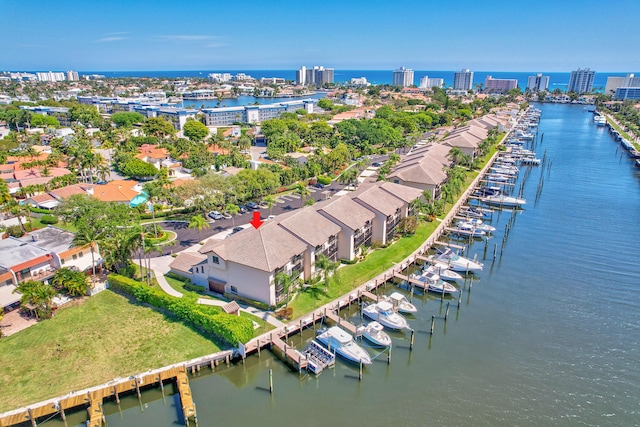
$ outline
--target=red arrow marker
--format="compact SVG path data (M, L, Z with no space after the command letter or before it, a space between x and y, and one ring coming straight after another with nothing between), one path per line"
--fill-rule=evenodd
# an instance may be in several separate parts
M256 211L254 211L253 214L253 220L249 223L256 229L257 229L265 222L260 219L260 212Z

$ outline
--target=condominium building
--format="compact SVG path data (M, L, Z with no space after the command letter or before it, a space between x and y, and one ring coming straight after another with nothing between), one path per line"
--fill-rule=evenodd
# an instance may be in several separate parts
M232 77L230 73L211 73L207 76L213 81L219 83L225 83L230 81Z
M310 85L321 86L325 84L334 84L334 68L326 68L323 66L315 66L312 68L308 68L303 66L298 70L296 72L296 83L303 85Z
M290 101L273 104L230 107L205 109L201 111L205 114L205 124L208 126L228 126L238 122L245 123L259 123L263 121L279 117L286 112L294 112L299 109L304 109L309 113L313 113L316 100L306 99L308 100L300 100Z
M640 99L640 87L618 87L615 92L615 99L620 100L625 100L627 99L636 100Z
M425 76L420 79L420 85L419 87L423 89L430 89L434 87L437 87L442 88L444 85L444 79L442 78L429 78L429 76Z
M549 76L543 76L542 73L538 73L537 75L528 77L527 89L534 92L543 91L548 90L549 80Z
M489 75L485 79L484 92L489 93L505 93L512 89L515 89L518 85L517 79L495 79Z
M595 75L595 71L591 71L588 67L584 69L580 69L571 72L569 84L567 88L567 92L586 93L592 92L593 87L593 83Z
M414 72L412 69L408 69L404 67L400 67L393 72L393 77L392 84L395 86L401 86L403 87L412 86L414 82Z
M63 81L67 78L66 77L65 73L59 72L54 72L48 71L50 72L37 72L36 75L38 81L45 82L56 82Z
M78 72L69 70L69 71L66 72L66 80L69 81L77 81L79 80L79 76Z
M640 87L640 77L635 77L634 74L628 74L624 77L608 77L605 89L605 94L611 95L615 94L617 89L621 88Z
M474 72L467 69L463 69L459 72L454 72L454 79L453 90L471 90L473 87L473 80Z

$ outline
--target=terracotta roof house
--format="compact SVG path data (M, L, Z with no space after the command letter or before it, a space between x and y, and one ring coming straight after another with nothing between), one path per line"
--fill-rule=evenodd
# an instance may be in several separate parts
M139 183L135 181L125 180L115 180L103 185L97 185L93 187L92 192L88 192L94 197L99 200L107 202L112 202L130 203L134 198L140 194Z
M194 283L205 287L214 292L235 294L272 305L276 305L285 298L284 289L275 285L275 277L282 271L294 279L302 275L304 255L307 245L273 221L268 221L257 229L251 227L237 233L228 239L222 240L211 239L198 251L207 257L207 264L202 273L198 272L194 274Z
M138 148L138 153L135 157L146 162L154 165L158 169L164 167L168 168L170 176L174 171L174 170L182 167L182 162L172 159L168 150L164 148L160 148L156 145L144 144Z

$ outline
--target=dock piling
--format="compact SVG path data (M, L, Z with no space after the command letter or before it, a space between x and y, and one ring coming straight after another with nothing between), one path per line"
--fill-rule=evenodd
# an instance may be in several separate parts
M450 301L449 303L448 301L445 313L445 318L444 316L445 322L446 322L448 318L450 305Z
M434 328L435 324L435 315L432 315L431 324L430 334L433 335Z
M415 333L414 329L411 329L410 347L410 350L412 350L414 345L414 337Z
M272 369L269 369L269 390L272 395L273 393L273 374Z

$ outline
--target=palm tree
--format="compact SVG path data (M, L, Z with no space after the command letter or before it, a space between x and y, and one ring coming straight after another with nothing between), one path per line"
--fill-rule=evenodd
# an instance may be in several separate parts
M193 229L197 229L199 233L200 232L204 229L208 229L211 227L210 226L206 219L203 215L194 215L196 216L192 216L190 221L188 225L188 228Z
M226 212L230 215L232 216L232 224L234 228L235 226L235 215L237 215L240 211L240 209L238 205L232 203L228 203L225 207Z
M354 188L357 182L357 178L359 175L359 171L357 168L353 167L344 171L340 176L340 180L343 184L354 185Z
M292 283L291 276L285 272L280 272L274 277L274 282L277 288L281 288L280 294L286 292L285 312L287 311L288 307L289 298L290 290Z
M300 207L304 207L305 198L311 194L307 186L302 183L298 183L294 191L295 193L300 195L301 199L301 203Z
M267 195L269 196L265 196L262 200L264 204L268 207L270 216L272 213L272 207L275 205L276 201L275 197L271 195Z
M104 230L98 224L90 223L87 221L80 220L77 229L77 231L71 243L71 247L83 247L89 245L92 259L92 274L94 278L96 274L95 255L95 247L98 241L102 236Z
M330 260L325 254L319 254L315 262L315 268L322 270L324 283L325 285L324 291L326 292L328 290L329 280L330 274L337 269L339 264Z

